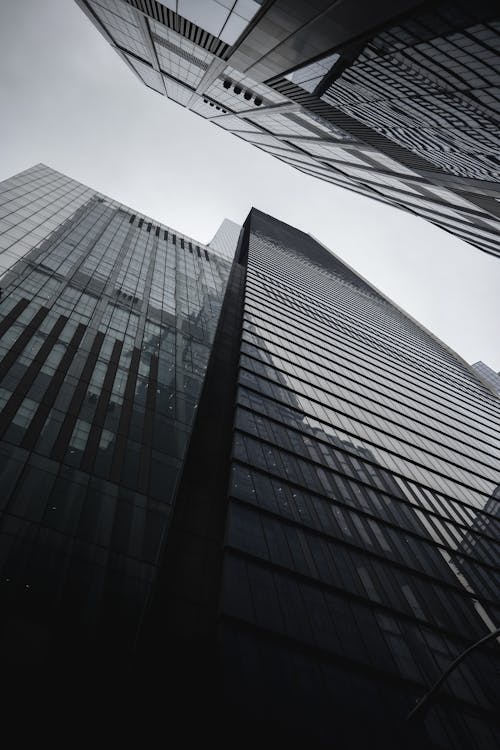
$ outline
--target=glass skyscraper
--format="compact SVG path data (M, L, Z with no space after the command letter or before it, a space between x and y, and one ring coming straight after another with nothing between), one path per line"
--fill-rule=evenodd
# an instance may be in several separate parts
M416 724L405 721L408 712L456 657L499 626L498 567L500 401L470 366L312 237L252 208L241 232L226 222L209 246L202 245L40 164L0 185L4 269L0 307L1 385L2 651L12 664L69 664L75 679L90 665L95 679L132 664L141 678L124 685L129 694L153 691L167 735L177 720L207 740L312 747L492 750L498 746L495 701L499 654L494 639L474 650L452 671ZM229 251L239 233L234 261L216 252L218 247Z
M483 362L480 361L473 364L475 370L490 386L496 393L500 394L500 373L497 373L489 367Z
M248 706L296 737L311 737L329 747L402 747L416 740L416 747L493 748L498 739L492 726L499 654L497 644L471 655L450 677L426 718L425 739L407 733L399 719L458 653L499 624L498 588L498 507L500 401L478 383L470 367L309 236L254 210L246 223L247 243L240 258L246 269L221 592L219 630L226 666L229 701L237 714L248 717Z
M22 659L26 643L39 644L34 655L43 662L44 654L64 658L65 648L78 637L80 659L99 648L111 658L131 650L151 588L171 510L172 499L205 372L231 261L187 237L132 211L41 164L3 182L0 197L2 247L0 373L1 480L3 553L2 566L5 623L10 645L7 659Z
M343 3L326 0L312 3L301 0L238 0L234 3L216 0L77 0L78 4L141 81L154 90L305 173L416 214L486 252L500 255L499 129L498 124L500 72L500 16L497 3L487 0L440 0L429 4L413 0Z

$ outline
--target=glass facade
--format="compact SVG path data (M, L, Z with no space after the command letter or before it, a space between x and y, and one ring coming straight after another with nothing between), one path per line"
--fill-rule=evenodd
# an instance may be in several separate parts
M219 640L224 659L226 697L231 715L254 728L256 719L313 746L449 748L455 750L497 748L499 737L494 718L499 659L495 641L472 653L444 682L419 728L405 726L405 715L458 654L498 626L498 496L500 428L500 402L465 363L307 235L253 209L246 225L246 274L219 613Z
M224 220L209 244L209 247L220 255L229 259L233 260L241 229L241 227L234 222L224 218Z
M414 2L358 3L354 12L333 3L312 4L291 0L279 0L266 6L241 0L236 3L140 0L77 0L79 5L146 85L305 173L416 214L486 252L500 255L500 194L498 190L499 148L498 111L500 16L488 0L441 1L425 12ZM405 17L395 25L391 19Z
M262 737L309 746L373 747L448 750L495 750L499 740L494 715L499 650L494 640L474 650L448 677L417 724L407 725L405 716L458 655L499 626L498 573L500 400L470 366L308 235L253 209L242 230L227 220L206 247L40 164L0 184L2 267L0 309L0 545L1 647L5 664L67 664L76 683L89 664L93 680L139 664L141 676L118 685L135 704L145 688L162 683L161 699L175 716L210 718L203 736L244 727L249 743Z
M0 459L2 620L7 661L55 661L71 649L71 660L102 652L110 660L130 653L155 579L161 547L167 531L175 489L197 407L231 261L187 237L157 223L41 164L0 183L1 298L0 303Z
M418 15L410 21L384 31L369 42L352 65L331 84L324 95L324 100L411 151L418 154L446 172L458 176L496 182L500 176L498 157L499 133L495 122L500 104L497 87L499 71L500 37L500 19L486 16L482 23L471 12L469 16L463 5L448 2Z
M500 373L496 372L483 362L479 361L472 365L475 370L488 384L492 388L494 392L500 395Z

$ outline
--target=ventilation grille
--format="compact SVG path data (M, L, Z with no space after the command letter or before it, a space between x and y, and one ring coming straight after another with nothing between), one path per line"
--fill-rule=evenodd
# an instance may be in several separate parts
M155 0L126 0L127 3L157 21L163 24L192 42L222 59L227 59L230 46L211 34L167 8Z
M129 216L129 223L149 233L153 231L157 238L161 238L162 227L151 222L147 222L144 218L137 219L137 214L130 214L124 209L118 209ZM199 258L203 259L202 251L198 244L193 245L191 241L172 233L171 240L174 245L177 245L178 239L181 249L187 250L194 255L194 249ZM133 300L134 303L137 303L138 299L124 293L121 289L117 289L115 294L123 299ZM169 235L169 231L163 228L163 240L168 241ZM207 261L211 261L207 249L203 249L204 255Z

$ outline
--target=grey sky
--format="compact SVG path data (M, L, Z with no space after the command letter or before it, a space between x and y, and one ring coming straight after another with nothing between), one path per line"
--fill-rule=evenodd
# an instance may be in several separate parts
M1 0L0 5L0 180L41 161L120 201L203 242L208 242L225 216L241 224L252 205L315 236L471 363L479 359L500 371L500 343L498 313L500 294L500 262L416 217L308 177L148 89L137 80L72 0Z

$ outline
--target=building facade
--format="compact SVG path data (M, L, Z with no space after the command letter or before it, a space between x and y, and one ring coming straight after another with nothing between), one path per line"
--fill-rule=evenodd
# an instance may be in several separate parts
M220 319L228 325L215 336L214 353L226 338L239 342L225 352L223 365L208 373L195 433L177 498L171 541L183 539L167 557L150 618L154 659L172 665L171 651L158 643L175 642L185 672L188 655L213 637L221 665L225 715L255 743L263 736L299 746L454 748L493 748L499 739L494 710L499 652L496 642L474 652L451 674L418 726L404 722L409 710L460 652L498 627L498 500L500 403L469 366L308 235L253 209L245 226ZM220 482L193 478L205 455L212 472L228 475L226 495ZM209 413L217 387L234 400L234 411ZM213 519L223 559L215 557L216 544L196 532L207 517ZM187 680L190 685L199 680L196 668Z
M1 227L2 255L0 408L2 467L0 486L3 543L2 576L4 648L8 661L58 661L78 639L81 662L97 651L114 660L130 653L154 581L160 547L168 525L173 495L194 417L231 261L194 241L127 208L45 166L38 165L1 183Z
M186 0L77 0L79 5L131 69L149 87L305 173L417 214L486 252L500 255L499 129L498 124L500 72L500 19L497 4L487 0L451 0L438 2L392 1L355 3L239 0L234 3Z
M496 372L482 361L478 361L472 365L474 369L478 372L481 377L488 382L488 383L496 393L500 395L500 373Z
M497 748L498 646L492 641L473 651L449 676L417 724L407 724L406 715L455 657L499 626L498 569L500 402L466 363L309 235L253 209L245 222L232 263L207 247L125 207L40 164L2 183L2 237L5 254L0 317L2 565L2 660L17 665L68 665L74 681L90 668L93 688L108 674L119 675L136 716L141 693L165 732L176 726L234 748L235 741L321 746L484 750ZM218 241L226 248L235 228L224 224Z
M314 725L325 744L333 741L332 717L347 746L359 731L359 744L378 737L382 748L388 742L386 718L411 703L410 695L433 683L444 663L465 646L457 640L467 632L470 642L497 623L495 569L483 570L491 585L477 597L482 556L465 560L462 510L474 518L499 514L491 498L498 475L497 454L485 431L491 418L498 424L498 404L454 355L308 237L256 212L250 222L241 352L229 496L229 507L221 610L230 672L245 670L249 692L259 684L262 706L273 705L277 691L276 675L286 670L288 690L281 694L279 712L283 723L296 714L298 732L302 722ZM453 747L488 746L487 731L478 732L480 694L486 697L487 666L479 655L453 676L428 720L428 742ZM336 661L334 655L351 661L349 667ZM270 679L254 679L260 668ZM363 727L356 726L362 705ZM469 386L479 401L470 401Z

